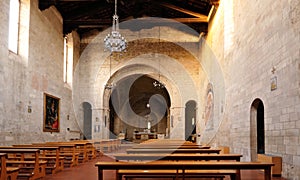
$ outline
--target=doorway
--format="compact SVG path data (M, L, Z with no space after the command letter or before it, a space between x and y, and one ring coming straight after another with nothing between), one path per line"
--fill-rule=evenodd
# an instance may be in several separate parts
M192 100L186 103L185 114L185 139L189 141L196 142L196 102Z
M250 121L250 136L251 156L251 160L256 160L257 158L257 154L264 154L265 152L265 135L264 116L264 107L263 102L259 99L255 99L252 104L251 106Z
M92 111L90 103L86 102L85 101L82 105L84 114L83 115L84 119L83 128L84 139L92 139Z

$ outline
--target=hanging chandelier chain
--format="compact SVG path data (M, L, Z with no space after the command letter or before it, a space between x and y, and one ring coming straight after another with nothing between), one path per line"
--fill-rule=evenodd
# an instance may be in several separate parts
M115 0L115 15L117 15L117 0Z
M105 50L109 50L111 53L116 52L125 52L127 47L127 43L125 38L120 34L119 29L119 18L117 14L117 0L115 0L115 13L113 16L112 31L104 38L104 42Z
M160 65L160 58L158 58L158 81L154 81L153 84L154 87L158 89L162 89L166 87L165 86L161 81ZM161 44L160 39L160 26L159 28L158 41L158 45L160 48L160 42Z

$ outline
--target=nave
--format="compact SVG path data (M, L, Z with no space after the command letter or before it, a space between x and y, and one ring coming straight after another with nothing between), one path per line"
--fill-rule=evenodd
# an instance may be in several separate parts
M122 148L111 151L113 152L104 153L103 155L84 163L82 163L75 167L70 168L66 168L62 171L55 174L50 174L46 175L45 180L63 180L67 179L78 180L98 180L97 169L95 166L95 163L104 161L111 162L115 161L115 159L113 158L115 154L126 153L126 149L131 149L131 146L125 145L120 147ZM241 173L241 179L244 180L264 180L264 175L262 171L258 170L243 170ZM104 179L107 180L115 180L116 176L115 171L111 170L109 170L104 172ZM285 178L281 177L272 177L272 180L286 180ZM153 180L153 178L134 178L134 180ZM157 180L168 180L172 178L170 178L154 178ZM230 180L230 176L225 176L224 180ZM201 178L204 180L210 180L213 178ZM186 180L191 180L197 178L186 178Z

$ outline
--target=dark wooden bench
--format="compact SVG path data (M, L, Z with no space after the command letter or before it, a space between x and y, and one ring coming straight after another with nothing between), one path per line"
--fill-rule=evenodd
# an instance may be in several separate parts
M155 144L144 144L146 145L141 144L139 145L133 146L132 149L210 149L210 146L193 145L171 145L165 144L167 145Z
M179 161L186 160L190 161L193 160L198 161L203 160L207 161L210 160L214 160L218 161L223 160L228 160L239 161L242 156L241 154L132 154L118 153L120 154L115 154L113 155L116 161L145 161L164 160Z
M6 167L7 171L6 175L7 173L7 178L5 180L7 179L12 180L17 180L18 175L20 170L20 168L16 167Z
M238 154L114 154L116 161L153 161L157 160L176 161L199 161L203 160L208 161L220 161L225 160L240 161L242 155ZM117 172L121 175L124 175L125 179L129 179L135 177L147 177L151 178L160 177L171 178L175 178L176 174L176 170L158 170L160 171L153 170L145 172L141 170L121 170ZM233 180L237 174L239 174L239 170L209 170L209 173L207 172L208 170L202 171L204 170L192 170L186 173L186 177L193 178L209 178L207 177L218 179L224 179L225 175L229 175ZM197 172L190 172L195 171Z
M135 154L139 153L146 154L155 153L166 154L183 153L193 153L193 154L197 153L201 153L210 154L210 153L219 154L221 150L219 149L127 149L126 152L130 154L131 153L135 153Z
M7 167L6 164L7 154L5 153L0 153L0 179L3 180L16 180L20 169L17 167Z
M103 170L117 170L117 172L123 170L139 170L143 171L156 170L176 170L175 179L179 178L179 175L183 179L185 179L187 174L190 170L235 170L239 171L245 169L260 169L264 170L264 174L265 180L271 180L271 167L275 164L271 163L249 162L220 161L175 161L171 163L168 161L153 161L151 162L98 162L94 165L98 168L98 179L103 180ZM236 174L234 178L236 180L241 180L240 174ZM121 179L123 174L117 174L117 179ZM197 171L194 172L198 174ZM203 171L206 172L208 171Z
M16 167L20 168L18 175L18 178L35 179L43 178L46 175L45 170L46 165L47 161L41 161L39 158L39 149L24 149L9 147L0 147L0 153L7 153L8 158L6 162L7 167L12 167L16 168ZM33 160L26 160L25 156L29 155L35 159ZM10 168L11 172L15 172L15 169L11 169Z
M6 179L6 175L7 177L6 172L7 172L6 167L6 162L7 154L5 153L0 153L0 164L1 162L0 166L1 170L0 168L0 179L3 180L1 179Z
M74 142L85 143L86 147L87 156L89 160L92 159L96 158L97 154L96 147L95 149L94 142L91 140L73 140L70 142Z
M177 178L183 178L183 176L182 172L175 170L119 170L118 173L118 178L122 178L123 177L127 180L134 178L171 178L175 180ZM236 175L236 170L187 170L186 169L184 178L198 178L196 179L203 178L211 178L223 180L225 177L225 175L230 175L231 179L235 179Z
M48 146L40 145L24 144L21 144L17 145L13 145L14 148L22 148L26 149L35 148L40 150L40 154L39 159L47 161L46 168L46 173L49 172L52 174L54 174L64 169L64 157L61 157L60 154L59 147L57 146ZM32 159L35 157L27 157L27 159Z
M79 154L80 153L76 152L75 146L74 144L56 143L33 143L33 145L43 146L47 147L47 146L51 147L55 146L59 147L59 156L64 158L64 167L70 167L77 166L79 162ZM56 154L54 153L47 153L47 156L53 156Z

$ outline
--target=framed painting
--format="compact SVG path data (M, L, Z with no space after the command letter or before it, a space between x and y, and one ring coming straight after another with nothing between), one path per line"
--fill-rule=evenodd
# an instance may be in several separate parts
M59 109L60 111L60 99L56 97L46 93L44 93L44 114L43 127L43 131L46 132L59 132L60 124Z

